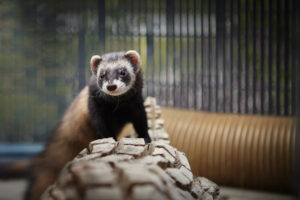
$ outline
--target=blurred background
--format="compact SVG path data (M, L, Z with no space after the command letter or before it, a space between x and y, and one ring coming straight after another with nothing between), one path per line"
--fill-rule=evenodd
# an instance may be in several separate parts
M74 97L88 82L90 74L89 61L92 55L108 52L134 49L141 53L145 78L145 96L153 96L157 98L160 105L216 112L281 115L295 116L296 46L296 1L288 0L266 1L246 0L209 1L180 0L146 1L129 0L121 1L114 0L108 1L39 1L35 0L23 1L0 0L0 10L0 111L0 140L9 142L32 141L43 141Z
M143 0L92 0L88 1L70 0L61 1L55 0L40 1L36 0L0 0L0 156L4 158L20 157L38 152L72 100L88 82L90 74L89 61L92 55L115 51L137 50L141 54L145 78L144 96L153 96L157 98L158 104L162 106L221 113L252 114L258 115L295 117L297 109L297 84L299 56L299 12L297 0Z
M153 96L157 98L160 105L216 112L279 115L295 116L296 46L296 1L288 0L267 1L245 0L194 1L190 0L143 1L131 0L119 1L115 0L107 1L39 1L35 0L23 1L1 0L0 11L0 111L0 140L9 142L32 141L43 141L45 137L52 129L74 97L88 82L90 74L89 61L92 55L108 52L134 49L141 53L145 78L145 96Z

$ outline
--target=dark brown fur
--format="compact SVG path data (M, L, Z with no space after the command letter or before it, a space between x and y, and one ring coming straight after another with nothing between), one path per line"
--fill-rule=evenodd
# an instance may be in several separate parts
M39 199L42 194L49 185L53 184L63 166L69 161L73 159L80 151L88 145L88 143L95 139L95 132L91 125L91 122L88 107L88 100L89 94L88 87L85 87L75 99L65 114L60 124L43 152L33 161L32 176L26 195L26 199L30 199L32 200Z

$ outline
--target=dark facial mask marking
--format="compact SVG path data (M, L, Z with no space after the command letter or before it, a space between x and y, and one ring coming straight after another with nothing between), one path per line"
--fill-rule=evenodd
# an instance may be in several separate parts
M126 68L127 67L121 66L119 66L112 69L101 70L100 73L98 80L98 84L101 89L105 80L106 82L107 80L108 84L112 84L114 80L118 80L122 81L127 87L129 85L132 79L131 75L130 74Z

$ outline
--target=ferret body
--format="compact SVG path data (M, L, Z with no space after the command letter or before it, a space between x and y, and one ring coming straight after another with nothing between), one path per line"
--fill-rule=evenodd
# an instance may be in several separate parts
M145 143L152 142L148 134L147 121L145 110L143 104L142 92L143 82L140 55L135 51L131 50L126 52L115 52L103 55L102 57L96 55L91 58L91 66L92 74L89 85L83 89L80 93L74 100L64 115L61 121L54 132L45 149L41 154L32 160L31 165L31 177L25 198L31 200L40 199L40 197L47 187L53 184L59 173L66 163L71 160L84 148L93 140L101 138L112 137L116 139L125 124L131 122L139 136L145 139Z

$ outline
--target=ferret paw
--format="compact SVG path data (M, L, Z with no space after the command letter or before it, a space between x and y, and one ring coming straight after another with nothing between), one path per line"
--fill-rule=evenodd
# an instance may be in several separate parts
M145 144L151 143L151 138L150 137L146 137L144 138Z

